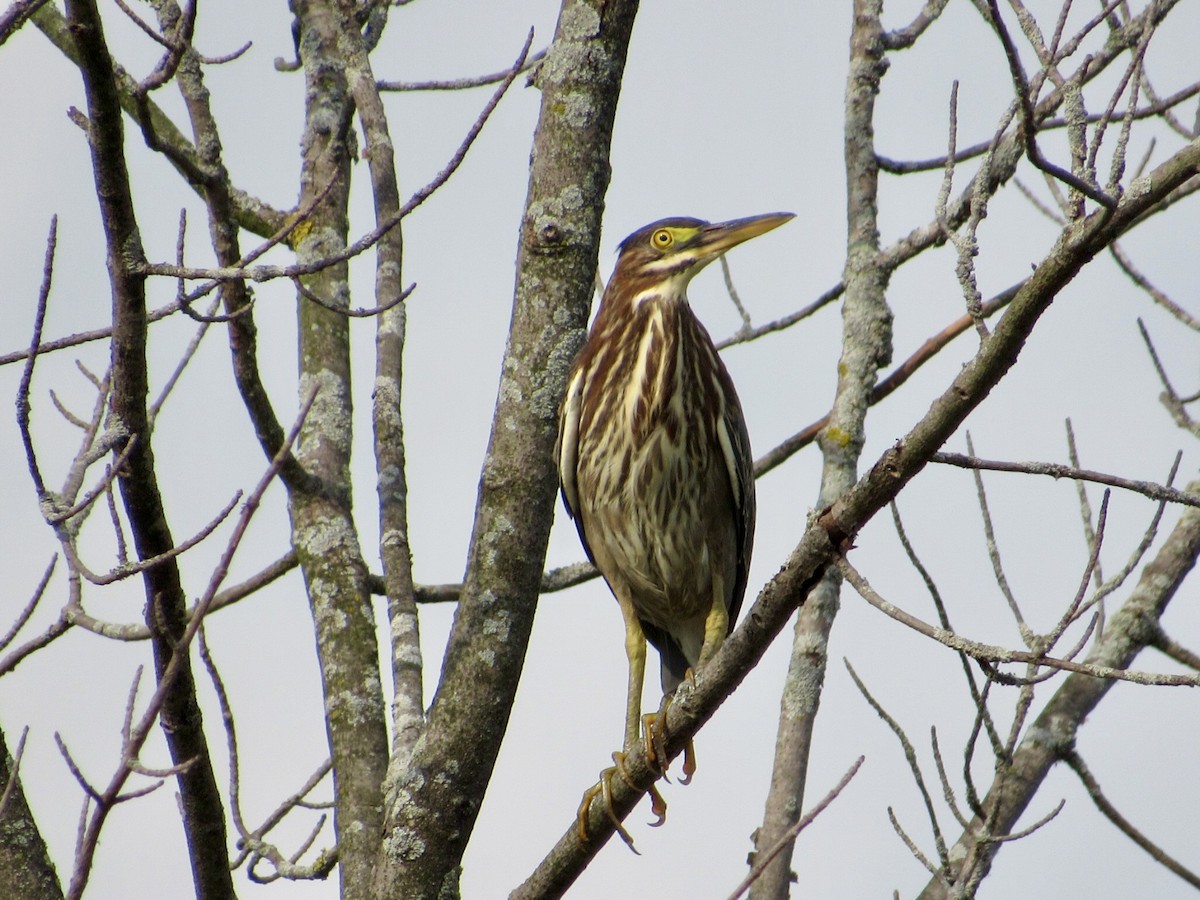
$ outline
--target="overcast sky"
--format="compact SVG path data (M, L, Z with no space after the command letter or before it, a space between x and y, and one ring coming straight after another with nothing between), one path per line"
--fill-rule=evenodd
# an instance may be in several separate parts
M800 308L840 280L845 242L842 112L850 4L660 0L639 11L616 122L599 271L607 279L617 243L632 230L667 214L723 219L779 210L795 211L796 221L731 253L728 263L755 325ZM418 283L410 302L404 407L415 577L426 584L461 580L511 304L515 250L540 95L518 79L456 177L405 223L405 281ZM927 732L934 725L957 773L973 714L956 656L883 618L847 589L834 629L805 806L821 798L860 753L868 760L850 788L799 840L794 862L807 898L913 895L927 878L887 823L889 805L927 853L933 850L921 804L895 739L856 692L841 662L845 656L912 739L935 785ZM1183 391L1195 390L1195 335L1188 335L1104 262L1089 269L1055 301L1012 374L968 423L980 456L1066 462L1064 419L1071 417L1085 466L1161 482L1182 447L1181 483L1193 478L1200 454L1156 403L1160 388L1134 325L1142 316ZM528 874L571 821L580 796L621 741L626 668L620 612L600 581L542 598L506 742L464 862L463 893L470 900L502 896ZM27 343L50 215L59 215L59 250L46 336L103 326L110 300L87 147L65 111L85 105L77 71L30 25L0 49L0 248L1 353ZM790 629L695 741L700 768L691 786L664 785L670 818L656 830L641 806L627 822L643 856L610 842L571 896L723 897L740 881L766 796ZM218 614L206 628L238 716L244 812L255 823L327 756L310 616L296 572L251 601ZM149 664L149 649L72 633L0 682L0 716L10 748L31 727L23 783L62 876L68 873L81 795L53 745L57 730L90 778L105 783L119 749L121 715L136 665ZM238 186L284 209L297 198L304 76L275 72L272 59L294 55L286 4L202 3L196 46L214 56L255 41L242 59L207 72L230 171ZM1080 733L1080 749L1115 803L1166 850L1197 867L1195 765L1180 762L1200 744L1196 696L1176 689L1117 685ZM953 3L942 21L886 75L876 124L879 151L897 159L944 153L950 81L960 80L960 145L987 139L1012 95L1003 56L968 3ZM265 467L232 382L223 333L213 329L164 411L154 438L176 539L195 532ZM1031 808L1031 822L1066 797L1065 811L1042 833L1002 850L983 897L1192 897L1100 817L1069 771L1054 771ZM422 1L394 10L374 64L379 78L410 80L464 77L507 67L532 25L540 48L552 37L557 2ZM970 474L930 467L900 497L900 510L961 631L984 642L1019 647L1018 633L992 578ZM994 475L986 478L1007 573L1033 627L1048 628L1077 589L1087 556L1073 483ZM744 403L756 456L825 414L831 401L841 340L836 306L800 326L724 354ZM104 832L90 897L176 897L191 884L170 788L115 812ZM0 631L25 602L58 544L39 516L15 425L1 426ZM489 93L394 94L387 100L403 190L416 190L444 165ZM820 453L812 446L759 483L759 529L746 605L796 545L819 487ZM151 260L172 260L180 206L189 209L189 263L210 261L203 208L134 130L126 132L142 234ZM59 484L79 439L51 408L49 390L80 414L94 402L75 359L102 373L107 349L98 343L40 361L34 384L35 428L48 483ZM952 253L942 250L900 272L890 287L898 361L963 312ZM997 200L980 234L979 284L985 298L1021 279L1051 246L1057 229L1014 193ZM261 370L283 419L296 410L295 300L285 283L257 287ZM919 418L976 345L968 334L869 416L864 468ZM1126 242L1142 269L1195 314L1195 208ZM852 560L889 599L930 620L935 615L884 514L860 535ZM356 321L356 508L363 549L378 567L369 399L374 323ZM941 174L883 182L880 226L885 245L931 218ZM1155 42L1150 70L1162 95L1195 79L1195 5ZM288 548L283 490L273 487L230 576L244 579ZM1119 570L1154 513L1144 497L1117 493L1110 504L1105 574ZM715 266L692 283L692 305L717 339L740 324ZM153 327L150 347L157 390L196 327L178 316ZM160 51L113 13L109 43L136 76L149 71ZM141 619L141 583L86 594L89 612L115 622ZM427 692L435 686L452 607L421 610ZM1195 582L1177 596L1165 624L1191 650L1200 644ZM189 596L201 593L223 536L183 557ZM574 528L559 509L547 566L583 559ZM238 878L240 896L335 897L337 882L260 889ZM110 566L112 547L98 514L83 545L94 569ZM370 228L368 181L356 168L355 228ZM355 264L356 306L370 305L373 259ZM31 630L52 620L66 587L60 573ZM888 3L887 25L905 23L920 3ZM0 368L4 396L15 397L18 367ZM170 302L174 284L152 283L152 305ZM168 89L156 99L183 123L178 96ZM1171 672L1173 665L1147 652L1137 666ZM144 762L166 765L157 734ZM206 713L217 736L215 705L205 684ZM986 785L992 762L980 758L975 776ZM1159 541L1179 514L1168 509Z

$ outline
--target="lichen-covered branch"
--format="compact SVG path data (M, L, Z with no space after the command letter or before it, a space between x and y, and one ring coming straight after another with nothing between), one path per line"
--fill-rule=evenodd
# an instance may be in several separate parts
M406 304L402 302L389 306L376 317L376 353L373 398L374 447L379 505L380 553L387 596L393 692L391 700L392 734L391 773L406 758L420 733L423 720L422 658L414 591L408 527L406 465L402 410L403 354L406 331ZM401 206L392 139L364 37L354 17L353 3L341 3L339 54L345 59L348 84L363 130L377 227L395 215ZM403 241L399 224L385 233L375 247L375 303L382 306L403 295L401 276Z
M26 800L22 787L18 768L21 752L19 748L15 757L10 754L3 733L0 732L0 819L0 896L30 900L62 900L63 895L54 866L49 857L45 842Z
M880 369L890 361L892 352L892 315L884 297L890 272L880 264L878 220L878 168L874 145L874 109L885 67L881 0L858 0L855 5L846 91L844 141L847 187L848 233L844 282L842 347L835 398L826 424L817 437L824 462L818 509L829 506L853 485L866 436L865 422ZM831 567L799 611L782 697L772 776L763 821L755 836L756 853L775 846L801 816L809 752L826 667L828 639L838 607L840 579ZM791 889L791 845L784 849L751 887L751 898L787 898Z
M1010 832L1042 784L1050 769L1073 750L1079 727L1116 682L1076 673L1068 676L1027 731L1008 764L998 774L982 803L988 815L986 830L977 816L952 847L949 855L953 866L951 885L975 881L987 872L1003 844L988 839ZM1200 558L1200 510L1188 507L1154 559L1147 564L1128 600L1113 616L1085 662L1089 665L1125 669L1145 647L1154 644L1159 620L1182 582ZM923 889L920 900L939 900L955 896L934 878ZM1188 491L1200 490L1200 482L1191 482Z
M356 900L370 896L370 875L383 823L381 793L388 755L384 703L378 663L378 649L366 570L352 513L350 472L352 392L348 319L327 307L350 308L348 265L342 261L303 278L304 287L324 300L324 306L299 297L300 394L315 392L316 399L304 425L296 457L315 485L288 491L294 544L305 579L315 630L335 784L335 823L338 839L342 898ZM349 125L353 109L346 78L345 61L338 52L341 13L335 0L298 0L293 6L299 30L299 49L305 75L305 126L302 138L301 207L319 197L305 231L292 242L300 262L323 258L346 247L351 153Z
M140 559L160 558L175 546L166 518L156 473L147 406L148 378L146 349L147 315L144 278L131 274L131 266L144 260L136 221L124 152L124 130L115 73L94 0L72 0L66 5L87 93L90 149L107 244L113 320L110 427L136 439L117 480ZM214 776L190 664L183 660L161 707L161 725L174 765L182 766L177 775L183 820L197 897L226 899L234 894L227 862L224 805ZM171 557L143 572L146 600L146 621L151 630L157 676L162 678L176 655L176 647L187 625L186 600L176 559ZM71 894L75 895L86 882L87 872L75 872Z
M378 895L426 899L456 890L457 868L480 806L507 723L533 620L558 481L551 454L557 430L557 410L570 363L581 341L592 292L604 196L609 178L608 150L627 46L637 5L635 1L564 0L552 45L536 77L544 96L532 156L529 192L520 233L514 306L489 445L483 471L466 576L426 732L397 784L396 800L390 803L377 881Z

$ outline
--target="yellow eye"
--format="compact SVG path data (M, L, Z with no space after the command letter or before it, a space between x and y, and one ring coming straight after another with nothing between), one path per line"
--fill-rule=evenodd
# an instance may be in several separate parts
M654 232L651 238L652 245L658 249L664 250L670 247L674 242L674 238L671 232L667 229L663 228Z

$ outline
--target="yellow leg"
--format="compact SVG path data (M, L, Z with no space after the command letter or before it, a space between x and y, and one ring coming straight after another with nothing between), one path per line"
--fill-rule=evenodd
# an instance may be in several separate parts
M630 603L619 598L626 629L625 643L628 662L628 678L624 746L625 752L629 752L640 737L641 708L646 656L646 639L640 623Z
M700 667L707 663L723 643L729 629L728 609L725 602L723 581L720 576L714 573L712 588L712 601L709 612L705 621L705 634L698 663Z
M614 766L601 771L597 784L586 790L577 813L577 834L582 843L588 843L588 823L592 802L599 796L604 811L627 846L637 854L632 838L615 814L612 795L612 777L616 774L631 787L637 789L624 766L625 753L629 752L641 737L641 708L646 656L646 641L643 630L631 603L617 595L625 623L628 670L627 703L623 752L619 751L613 753ZM666 804L658 790L652 786L648 790L651 797L652 812L658 819L652 824L659 825L665 820Z

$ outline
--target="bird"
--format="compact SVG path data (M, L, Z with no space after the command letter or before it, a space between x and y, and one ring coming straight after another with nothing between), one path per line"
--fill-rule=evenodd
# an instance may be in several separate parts
M611 767L585 796L577 817L580 839L587 841L587 816L592 798L602 792L617 830L632 848L632 841L612 812L611 779L615 771L626 779L622 761L646 728L646 752L653 765L665 737L662 714L641 716L647 640L657 649L665 704L678 686L711 659L733 628L746 588L754 533L756 507L753 462L745 417L731 378L707 330L692 311L685 293L691 278L726 251L793 218L792 213L773 213L715 223L689 217L664 218L635 231L619 244L616 267L604 291L596 317L570 371L561 410L556 455L563 501L587 554L616 598L624 619L628 674L624 739ZM666 803L652 786L655 813L664 820ZM685 758L685 783L695 768L690 743Z

